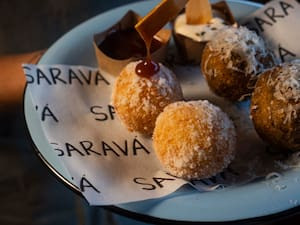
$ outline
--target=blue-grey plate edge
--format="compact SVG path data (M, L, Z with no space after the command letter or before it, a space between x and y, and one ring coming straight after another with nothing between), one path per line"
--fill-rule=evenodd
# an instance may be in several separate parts
M282 182L288 185L282 192L269 187L266 181L260 181L237 187L227 188L223 190L206 193L199 193L190 189L186 190L185 188L164 198L117 205L119 208L140 214L168 220L193 222L202 221L214 222L229 221L233 221L264 216L280 212L295 207L295 203L300 200L300 195L299 191L300 183L296 182L299 171L295 170L290 170L284 174ZM93 34L105 29L115 22L129 9L133 9L144 15L159 1L144 1L127 5L108 11L93 18L79 25L63 36L50 47L40 60L39 64L64 64L96 66L96 62L92 45L92 38ZM29 94L25 91L24 102L25 118L32 140L39 150L47 145L43 141L43 136L37 134L40 128L36 127L36 123L32 123L32 116L33 108ZM261 5L256 3L236 0L232 0L228 2L235 15L240 16L249 13L254 9L261 7ZM61 165L56 165L44 156L45 161L49 163L58 174L71 182L71 180L67 173Z

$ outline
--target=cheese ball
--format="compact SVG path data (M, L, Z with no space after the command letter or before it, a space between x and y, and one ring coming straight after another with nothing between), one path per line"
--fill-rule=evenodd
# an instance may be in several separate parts
M167 106L157 119L153 135L153 143L156 155L163 166L172 175L186 179L198 179L207 178L217 174L227 167L234 157L236 144L236 134L234 126L232 122L224 112L218 107L205 100L182 102L176 102Z
M289 63L285 63L263 73L258 80L251 100L251 116L256 130L260 137L274 147L278 149L295 151L300 150L300 60Z
M202 57L201 66L202 72L211 90L218 95L232 101L241 100L252 92L259 74L269 68L273 67L277 62L277 60L271 51L267 49L262 39L253 32L244 27L226 27L228 28L221 29L210 42L208 42L203 52Z
M150 77L144 77L136 74L135 67L142 61L136 61L130 63L122 70L115 83L112 98L112 102L117 114L123 123L125 124L129 131L136 131L146 135L152 135L157 116L163 111L164 107L173 102L181 100L183 97L180 85L172 71L163 65L159 63L159 71L154 74Z

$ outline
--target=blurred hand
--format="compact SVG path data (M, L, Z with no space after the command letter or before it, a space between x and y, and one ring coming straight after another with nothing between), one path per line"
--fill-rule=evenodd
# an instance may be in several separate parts
M22 63L30 63L34 64L38 62L39 58L43 55L44 49L39 51L22 54L18 54L6 55L0 56L0 111L8 111L14 108L22 103L24 87L26 82L22 67Z

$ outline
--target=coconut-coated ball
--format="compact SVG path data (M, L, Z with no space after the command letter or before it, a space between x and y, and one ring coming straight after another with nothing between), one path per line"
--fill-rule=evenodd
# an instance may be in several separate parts
M163 65L159 63L159 71L149 77L144 77L137 74L135 68L140 61L136 61L130 63L122 70L115 83L112 98L112 102L118 116L130 131L135 131L147 135L152 135L157 116L163 111L164 107L171 103L181 100L183 97L180 85L176 77L173 72Z
M259 74L270 68L276 64L277 60L273 54L265 45L264 41L253 32L244 27L227 27L220 30L212 40L208 42L203 52L201 64L202 72L211 90L218 95L232 101L241 100L246 96L250 94L253 90Z
M293 150L295 151L300 150L300 59L289 63L285 63L263 73L258 80L251 101L251 117L257 132L261 138L277 149L288 150Z
M218 107L205 100L182 102L176 102L167 106L157 119L155 129L153 135L153 143L156 155L163 166L169 173L175 176L187 179L198 179L207 178L217 174L227 167L234 157L236 144L236 135L233 123L225 113Z

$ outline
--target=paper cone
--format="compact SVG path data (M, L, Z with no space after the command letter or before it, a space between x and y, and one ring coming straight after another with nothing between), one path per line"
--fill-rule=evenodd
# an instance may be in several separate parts
M134 28L134 25L142 18L138 14L130 10L123 17L123 18L114 25L106 30L102 32L95 34L93 44L99 68L115 76L118 76L123 67L132 61L139 60L137 59L145 58L146 54L138 56L134 55L128 58L124 59L117 59L106 54L98 46L113 32L120 30L125 30L130 28ZM162 29L155 35L155 39L159 40L161 42L161 46L151 54L152 59L157 62L163 62L166 56L168 43L171 37L171 30L167 29ZM127 44L124 42L125 46Z
M208 41L196 41L188 37L181 34L176 33L174 29L173 30L173 34L174 38L181 60L187 63L198 64L200 63L201 59L202 52L205 46ZM236 23L236 22L231 12L229 7L225 1L222 1L211 5L213 6L212 7L214 17L218 17L223 19L224 20L230 25L232 25Z

